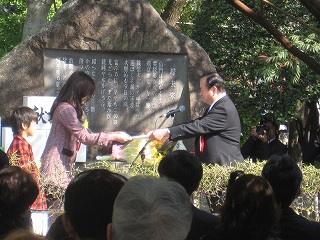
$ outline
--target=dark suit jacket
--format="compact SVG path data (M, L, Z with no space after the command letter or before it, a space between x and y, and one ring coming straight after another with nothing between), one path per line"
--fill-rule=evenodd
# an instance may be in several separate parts
M207 164L212 163L216 163L222 165L228 165L240 161L244 161L240 151L240 141L241 127L238 113L233 103L228 96L225 96L218 100L210 111L204 114L203 116L188 123L178 125L169 128L170 132L170 139L174 141L177 140L197 137L195 143L195 152L202 162ZM199 152L199 136L203 136L205 145L203 153Z
M201 210L193 206L192 205L193 217L191 227L191 228L187 237L186 240L198 240L203 236L211 232L221 221L220 217L211 214L203 210Z
M256 140L251 136L243 145L241 149L241 153L242 153L244 159L251 157L253 160L253 162L256 162L258 158L258 160L267 160L271 155L275 154L280 156L287 153L288 151L287 146L282 143L281 142L278 138L275 139L269 143L267 142L263 142L260 140Z
M303 149L303 162L307 164L311 164L310 163L314 164L316 160L317 161L320 161L320 147L315 144L314 140L311 140Z
M282 210L282 212L281 217L279 222L280 228L280 232L279 237L283 240L319 240L320 238L320 223L318 222L314 222L310 221L303 217L295 213L293 209L288 207L288 208Z

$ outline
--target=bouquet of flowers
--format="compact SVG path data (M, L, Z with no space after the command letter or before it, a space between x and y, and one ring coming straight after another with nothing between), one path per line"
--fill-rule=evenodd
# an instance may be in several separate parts
M162 158L166 155L171 152L174 146L174 143L168 140L161 141L144 139L135 139L123 145L112 145L112 154L108 156L97 156L97 160L113 160L122 161L130 163L144 164L149 166L154 165L159 163Z

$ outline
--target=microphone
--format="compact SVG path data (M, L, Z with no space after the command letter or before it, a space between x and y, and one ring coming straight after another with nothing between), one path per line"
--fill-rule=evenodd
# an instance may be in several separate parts
M186 107L182 105L177 108L178 109L171 110L168 112L160 116L163 117L169 118L169 117L174 115L176 113L180 112L184 112L186 108L184 108Z

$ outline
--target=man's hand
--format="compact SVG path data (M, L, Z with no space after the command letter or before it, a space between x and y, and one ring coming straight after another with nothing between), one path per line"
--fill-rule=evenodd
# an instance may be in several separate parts
M170 135L167 128L163 129L159 129L152 131L148 133L150 139L153 140L161 140L166 137L170 137L168 136Z
M252 137L255 139L257 139L263 142L267 142L268 140L267 131L264 130L264 134L262 135L258 135L256 131L256 126L252 126L251 128L251 132L250 132Z
M120 131L116 132L114 132L110 133L109 138L109 140L118 142L123 143L128 142L126 141L132 140L132 137L128 134L124 132Z

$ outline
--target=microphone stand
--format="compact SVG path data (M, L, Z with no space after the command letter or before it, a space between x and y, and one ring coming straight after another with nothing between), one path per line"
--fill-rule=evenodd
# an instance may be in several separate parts
M144 146L142 148L139 152L138 154L132 162L132 164L134 164L138 158L140 156L141 156L142 164L144 167L145 165L145 155L144 153L146 146L153 140L149 139L148 139ZM175 114L170 114L172 115L165 116L164 120L161 123L157 129L161 128L165 122L169 117L173 117L174 115Z

